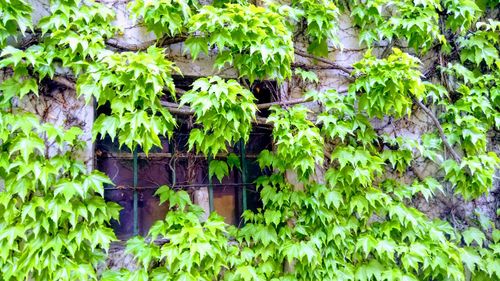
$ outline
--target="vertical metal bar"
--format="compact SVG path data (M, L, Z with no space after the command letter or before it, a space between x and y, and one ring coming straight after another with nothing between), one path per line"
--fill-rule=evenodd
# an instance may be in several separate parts
M136 236L139 234L138 219L138 192L137 188L138 180L138 156L137 147L133 152L133 188L134 186L133 193L133 235Z
M171 174L172 180L172 184L171 188L175 187L176 183L176 160L174 157L176 151L175 150L175 144L174 137L176 136L173 136L168 142L169 147L169 151L171 154L171 158L169 161L169 167L170 165L172 176ZM173 165L170 164L173 163Z
M170 166L172 171L172 184L171 188L174 188L176 185L176 163L175 159L171 162L173 162L173 165Z
M247 180L247 172L246 151L246 145L243 140L240 140L241 168L241 176L243 185L242 194L242 207L243 211L247 211L247 186L246 188Z
M209 198L209 205L210 213L214 211L214 199L213 190L212 177L209 172L208 186ZM212 157L210 154L207 159L208 163L208 167L209 166L211 161L212 161Z

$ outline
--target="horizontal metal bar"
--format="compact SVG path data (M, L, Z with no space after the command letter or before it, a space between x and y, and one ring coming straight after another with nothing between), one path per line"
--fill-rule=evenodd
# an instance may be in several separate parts
M206 156L201 154L179 153L148 153L148 156L144 153L138 153L138 159L155 159L174 158L188 158L192 157L197 158L206 158ZM116 159L133 160L133 153L121 152L103 152L96 158L109 158ZM228 155L228 153L219 153L215 158L226 158ZM258 155L256 154L247 154L247 158L251 158L256 159Z
M238 187L249 186L253 186L256 184L248 183L233 183L219 184L213 183L212 185L215 187L234 186ZM193 187L208 187L208 184L188 184L186 185L175 185L170 188L176 189L179 189ZM113 186L111 187L106 187L103 189L108 190L132 190L135 188L132 186ZM158 189L160 187L136 187L137 190L139 190Z

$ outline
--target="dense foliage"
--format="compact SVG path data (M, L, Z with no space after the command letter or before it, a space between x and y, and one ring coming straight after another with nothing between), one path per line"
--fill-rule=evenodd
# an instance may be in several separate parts
M195 60L200 53L208 54L209 48L217 47L218 53L213 67L223 68L226 63L236 68L240 75L248 79L252 82L256 79L275 79L279 81L290 78L291 74L290 66L293 61L293 51L292 32L287 28L285 18L277 13L264 8L251 5L229 4L222 8L206 6L200 9L196 15L190 19L189 30L192 35L186 41L186 46Z
M161 202L167 202L169 210L164 221L157 221L150 229L147 240L141 237L132 238L127 244L127 251L135 256L141 266L140 270L133 272L126 271L118 272L107 271L104 275L102 280L211 280L220 273L222 269L228 266L227 257L238 252L237 246L229 244L226 225L221 217L214 213L204 222L199 221L203 212L202 208L192 203L188 194L184 191L177 192L166 186L161 186L157 192ZM168 243L159 246L155 241L160 238L168 239ZM150 263L156 264L152 270Z
M203 5L194 0L136 0L126 5L133 19L157 36L157 42L146 48L122 45L111 39L123 32L114 25L114 10L97 1L51 0L49 10L34 22L32 4L23 0L0 0L0 280L419 280L500 280L500 232L489 218L479 212L466 219L466 227L454 223L455 218L429 218L412 204L416 198L429 200L439 192L441 200L472 201L485 196L493 189L500 160L490 146L497 146L500 123L500 7L497 0L418 0L334 1L304 0L255 2L219 0ZM286 97L271 108L266 121L272 128L273 150L262 150L257 161L261 168L273 172L256 180L263 206L257 211L245 211L241 228L229 227L216 213L201 221L202 209L191 202L188 193L161 186L156 193L169 210L164 220L155 222L147 237L135 237L127 242L127 252L135 256L140 269L97 272L98 265L104 261L110 242L116 240L108 222L118 218L120 206L103 201L103 185L112 183L102 172L89 171L78 155L85 145L81 128L56 126L30 112L29 101L47 98L54 84L70 90L90 104L109 108L108 113L97 116L93 127L93 138L108 136L132 150L140 148L146 153L161 144L160 137L170 137L177 125L174 113L190 114L195 122L188 141L188 150L213 158L238 142L247 142L254 123L262 122L251 86L255 80L273 79L280 85L302 79L305 99L315 105L313 111L302 105L287 106ZM167 58L168 44L182 42L193 63L205 56L212 56L214 69L233 68L238 79L224 79L218 76L197 78L190 91L178 91L172 75L183 73ZM341 48L338 32L342 14L352 17L362 47L368 46L364 57L351 66L341 67L327 58L332 49ZM384 121L411 121L418 112L428 117L431 128L416 139L373 126ZM309 70L324 68L348 75L348 90L315 88L320 76ZM214 175L221 181L239 161L233 153L225 160L210 161L210 176ZM421 175L414 170L417 161L435 166L436 173ZM323 64L307 65L295 61L295 53ZM167 106L179 102L177 108Z
M196 152L201 152L208 156L215 156L221 151L227 151L226 144L234 146L240 139L247 143L252 126L251 122L255 118L256 106L254 102L255 98L249 90L244 88L235 80L224 81L222 78L216 76L208 78L200 78L193 83L193 88L181 97L181 105L188 104L194 110L194 114L198 121L203 127L199 129L194 129L190 132L188 144L190 149L196 148Z
M109 104L111 111L110 115L100 115L95 121L93 128L94 140L99 134L102 138L108 135L112 138L118 137L119 145L125 145L132 150L140 146L147 152L154 146L161 146L160 136L171 135L176 122L174 118L161 104L162 91L165 87L175 98L175 87L171 75L172 71L178 71L173 63L165 59L161 49L150 47L146 52L142 53L127 52L112 54L103 51L95 63L88 66L88 72L82 75L78 82L78 93L84 96L89 104L94 98L99 106Z
M0 174L4 182L5 188L0 194L0 212L2 216L0 223L0 267L3 280L24 280L28 277L37 280L87 280L97 278L95 266L103 259L111 241L116 240L113 230L107 226L111 219L117 219L121 208L118 204L103 201L103 185L112 183L107 176L97 171L88 172L85 164L75 158L74 149L79 149L85 144L78 138L82 131L76 127L66 130L47 123L40 124L38 118L32 114L19 112L11 113L3 112L0 118L0 131L1 151Z

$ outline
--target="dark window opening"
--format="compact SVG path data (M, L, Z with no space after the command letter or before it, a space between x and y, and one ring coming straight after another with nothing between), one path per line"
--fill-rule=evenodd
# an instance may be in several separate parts
M147 157L139 147L135 153L124 147L120 149L117 142L107 137L102 140L98 136L95 151L96 168L108 175L115 185L105 187L105 199L119 203L123 208L120 214L120 221L111 223L118 238L124 240L138 234L144 236L155 221L163 219L167 211L166 205L160 205L158 199L154 194L160 185L167 185L173 188L186 190L190 195L193 202L198 203L195 194L201 190L205 191L212 189L214 198L207 198L212 201L214 211L225 218L226 223L239 225L242 212L246 209L255 210L261 207L260 198L253 183L262 173L256 161L257 156L263 149L271 149L272 142L269 128L263 128L255 126L244 149L238 144L228 149L228 153L234 153L240 157L242 170L234 169L223 179L221 184L214 176L210 184L208 173L208 161L204 156L187 151L187 142L190 130L194 127L189 117L177 116L178 126L170 140L162 139L162 147L152 148ZM266 83L252 85L259 103L264 103L272 101L270 93L271 89L267 88ZM175 82L178 87L184 90L188 90L194 79L185 79ZM109 114L109 106L102 106L97 109L97 114ZM225 161L225 155L218 155L216 159Z

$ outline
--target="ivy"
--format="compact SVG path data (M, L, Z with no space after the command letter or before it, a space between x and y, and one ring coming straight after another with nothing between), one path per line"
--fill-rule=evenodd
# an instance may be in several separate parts
M264 150L260 155L259 163L261 168L271 166L278 169L284 173L288 168L297 172L300 178L307 179L315 170L316 164L322 165L323 159L323 140L320 135L318 128L314 127L313 123L306 119L309 111L304 107L300 106L296 106L286 110L276 107L272 107L273 113L268 119L268 122L273 122L273 139L276 145L276 149L275 153Z
M454 32L459 31L464 32L470 28L472 24L476 22L481 14L481 10L475 2L470 0L447 0L443 2L443 6L446 10L447 14L449 14L449 17L447 17L446 25Z
M336 35L338 23L339 10L333 1L302 0L298 1L292 1L292 6L298 10L297 13L301 13L307 22L306 33L310 40L308 51L313 54L323 56L328 56L328 44L330 40L338 46L340 43Z
M5 80L0 87L5 94L2 98L2 104L10 103L13 97L21 98L29 93L38 93L38 83L46 78L53 78L57 72L61 72L61 67L71 69L75 75L79 74L88 66L88 62L96 59L98 53L105 49L105 39L113 36L118 29L109 23L114 19L114 12L100 4L92 2L70 1L57 1L51 2L51 14L40 19L37 28L41 33L33 36L39 36L37 43L23 50L8 46L2 49L0 64L1 69L9 68L13 71L13 75ZM24 27L26 19L20 18L17 23Z
M478 66L483 62L489 67L491 67L498 57L498 52L497 48L499 45L499 37L498 32L500 29L500 22L491 20L488 23L482 22L476 24L478 30L471 34L460 39L459 43L462 50L460 53L461 59L464 62L468 61L474 63Z
M194 129L190 133L188 142L190 150L196 148L196 152L201 152L206 155L211 155L215 156L219 151L227 151L227 145L233 145L240 139L247 143L257 109L254 102L255 98L251 92L243 87L235 80L230 80L226 81L215 75L214 77L200 78L193 83L193 88L181 97L181 105L188 104L194 111L197 122L203 127Z
M185 27L197 6L199 2L190 0L186 1L182 0L176 1L164 0L160 1L138 0L129 3L129 8L134 17L140 17L149 31L153 31L158 38L165 34L172 36L180 34L186 31Z
M229 174L229 167L227 163L223 161L217 160L211 160L209 164L209 177L213 177L214 174L221 183L223 178L223 177Z
M385 115L391 115L397 118L411 114L412 98L421 99L425 92L425 86L421 79L422 74L419 70L420 65L420 61L416 58L404 53L398 49L393 49L393 53L385 59L378 59L369 53L365 55L364 59L354 64L356 74L361 76L348 88L351 93L360 93L359 102L359 108L366 111L369 117L377 117L381 118Z
M453 160L448 160L442 163L442 167L446 174L446 179L450 181L454 186L456 192L460 194L466 199L471 199L480 196L484 193L487 193L491 188L493 184L493 175L500 165L500 158L495 153L491 152L490 153L471 156L464 158L460 165Z
M0 240L2 247L0 255L0 266L3 280L88 280L97 278L96 265L104 260L110 242L116 239L114 233L108 226L111 219L117 219L120 208L117 204L104 202L102 185L112 183L105 175L97 171L89 172L84 164L75 157L84 144L78 137L83 133L79 128L64 129L39 121L34 115L17 111L11 113L4 111L29 94L38 94L41 80L55 77L57 66L70 67L76 74L83 69L87 60L95 57L97 51L104 48L104 38L111 37L114 31L109 22L113 17L111 11L90 2L77 7L78 1L51 2L51 14L41 19L36 29L31 27L31 7L20 1L8 1L10 4L0 3L0 9L9 34L14 36L17 26L23 34L28 25L32 31L41 31L41 35L33 34L35 44L23 50L7 46L2 51L0 63L2 70L10 69L12 74L1 83L0 121L1 153L0 177L6 186L0 194L1 227L3 231ZM6 35L2 32L2 46ZM19 15L12 14L15 8Z
M324 137L332 140L349 143L352 141L361 143L364 147L372 147L376 134L371 126L368 118L362 113L358 112L355 108L356 95L352 92L345 95L341 95L337 91L329 89L330 90L319 92L311 91L305 95L311 97L323 107L323 111L318 116L317 123L322 125L321 132Z
M118 219L120 206L114 203L105 202L103 196L103 185L112 183L103 173L97 171L89 172L84 164L72 156L72 149L79 150L84 145L78 137L82 132L79 128L74 127L66 131L47 123L41 124L35 115L25 113L7 114L3 112L0 116L0 152L2 156L0 163L0 177L4 180L5 188L0 194L0 226L2 230L0 237L0 266L3 280L24 280L29 277L38 280L82 280L97 279L96 267L98 263L103 261L110 242L116 239L114 233L107 225L111 219ZM53 143L50 149L46 147L46 143ZM41 138L42 132L47 137Z
M161 38L181 39L194 61L204 55L214 57L213 66L220 71L228 66L236 70L238 80L215 76L198 78L189 92L178 91L171 75L183 73L166 57L166 49L154 46L137 52L126 51L127 46L106 46L119 31L113 10L99 2L72 0L50 1L48 14L32 24L32 5L20 0L0 0L0 70L0 183L0 258L1 280L435 280L500 280L500 231L479 211L465 218L466 228L449 218L431 219L412 205L418 197L429 201L439 192L441 200L474 200L492 191L500 164L499 156L492 151L500 125L499 22L493 17L498 11L498 1L447 0L361 1L294 0L288 5L274 1L252 5L245 1L219 1L201 6L197 1L138 0L126 5L134 19ZM83 133L78 127L62 128L44 122L20 108L27 99L50 98L48 88L60 83L70 90L75 88L79 96L103 109L93 124L93 139L110 137L131 150L141 149L147 153L155 146L161 146L160 136L170 137L177 123L170 111L193 114L194 127L189 136L188 149L211 158L208 175L221 181L234 167L241 168L238 156L231 152L223 162L218 155L241 141L247 142L255 122L261 124L256 99L246 81L275 80L279 87L286 82L293 87L293 73L308 90L302 100L311 104L289 106L287 99L276 102L266 120L272 131L273 149L261 151L256 162L265 173L255 181L263 207L243 214L241 228L230 227L215 213L202 221L203 210L191 202L189 193L161 185L156 194L169 210L164 219L154 223L146 237L135 237L126 242L126 252L134 256L139 266L138 270L106 270L98 276L96 266L105 259L109 244L116 239L108 223L119 217L120 206L103 200L104 186L112 182L100 171L89 171L76 155L87 145L79 139ZM339 66L326 59L332 47L339 47L337 35L340 13L349 13L359 32L360 48L370 48L362 59L343 69L352 81L345 92L322 85L319 69ZM418 137L409 137L373 124L412 121L417 110L431 118L432 126ZM322 65L305 65L293 61L297 46L308 47L309 57ZM435 166L436 173L420 175L414 165L423 161ZM163 106L179 100L179 109ZM421 61L424 55L440 58Z
M227 236L227 229L222 217L212 214L205 222L201 222L199 217L203 211L200 207L191 202L188 194L184 191L176 192L164 185L156 192L160 197L162 202L167 202L169 210L164 220L158 221L152 226L148 234L148 241L141 237L135 237L128 241L126 251L134 255L141 266L139 270L130 272L124 271L119 273L110 271L104 273L102 280L211 280L229 267L230 263L227 259L228 255L234 254L237 250L236 246L230 244ZM154 241L160 238L168 242L158 246Z
M190 19L189 31L192 35L186 42L186 46L195 60L200 53L208 54L209 49L216 46L218 51L214 66L220 69L224 67L226 63L236 68L241 76L247 77L252 82L257 79L274 79L282 81L290 77L292 73L290 66L294 59L293 54L292 33L286 26L285 19L280 15L264 8L251 5L243 6L239 4L227 4L223 9L210 6L205 6L195 15Z
M395 138L392 138L384 134L383 140L386 145L398 148L395 150L387 149L382 152L381 157L383 160L390 164L393 169L402 174L410 167L415 156L413 152L414 148L419 148L418 144L413 140L399 137Z
M44 51L45 55L45 59L49 62L60 61L62 66L71 68L75 74L80 74L86 66L86 61L96 59L99 52L105 48L105 40L111 37L119 30L110 23L115 16L113 11L102 4L91 1L69 0L55 1L51 3L51 14L42 18L38 24L38 28L40 28L42 39L40 44Z
M404 39L408 45L416 51L423 52L427 52L437 42L444 45L446 42L444 35L440 33L439 24L439 17L438 12L442 10L441 4L435 0L429 0L417 1L409 0L401 1L379 0L366 3L360 1L356 1L351 13L355 23L361 27L360 41L370 46L375 42L385 39L390 41L400 39Z
M328 186L315 184L305 185L303 190L297 190L287 183L283 177L276 175L258 179L265 211L253 214L249 212L244 215L248 222L240 231L244 245L251 245L255 262L260 261L260 266L256 267L259 279L288 278L295 280L327 279L350 280L388 279L393 280L404 278L415 280L430 278L444 278L451 273L454 280L463 280L462 266L458 250L446 237L450 235L454 237L453 230L450 226L439 221L430 222L418 211L407 207L375 187L361 187L358 182L337 182L334 168L327 173ZM286 272L279 265L285 262L293 265L294 270ZM373 222L369 219L376 213L379 219ZM444 243L448 246L436 248Z
M472 122L479 123L480 127L488 128L492 126L498 128L500 124L498 117L499 113L496 105L500 97L498 93L499 77L497 72L489 73L482 75L475 75L470 71L457 65L452 65L446 71L460 80L460 83L456 91L459 95L457 101L453 104L443 103L452 114L445 115L447 118L454 119L460 122L463 118L452 116L468 115ZM461 123L465 125L463 121Z
M0 86L2 93L0 97L0 107L3 108L10 106L12 103L14 98L19 98L21 99L28 94L38 94L38 81L29 75L28 68L30 66L39 66L44 64L45 60L40 54L35 47L31 47L24 52L12 47L6 47L0 55L1 58L0 63L0 67L4 68L8 67L12 68L14 73L11 77L7 77Z
M0 16L2 19L0 23L0 47L4 47L6 43L6 40L16 35L20 32L24 35L27 30L32 28L31 17L32 8L28 3L22 0L3 0L0 3Z
M304 70L300 68L296 68L294 71L294 74L300 77L303 81L308 82L315 83L319 83L319 79L315 73L311 71Z
M161 146L160 135L171 136L175 124L175 118L161 105L161 98L164 90L169 91L175 99L175 87L171 74L179 71L175 65L164 57L163 50L159 48L151 47L145 53L126 52L113 54L106 52L101 53L97 62L89 66L88 72L81 76L78 82L78 94L84 96L88 104L94 97L100 107L108 103L111 108L111 115L101 114L95 121L93 129L93 139L99 134L103 139L107 134L113 139L117 136L120 146L124 145L133 150L139 146L147 153L154 146Z

